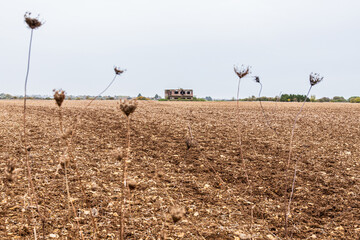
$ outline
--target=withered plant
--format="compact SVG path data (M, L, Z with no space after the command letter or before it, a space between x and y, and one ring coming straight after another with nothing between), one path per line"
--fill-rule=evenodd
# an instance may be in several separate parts
M66 148L64 152L60 157L60 160L59 167L63 169L65 174L65 183L67 195L68 206L68 210L71 211L72 209L72 213L77 223L77 227L79 232L79 236L80 236L82 240L84 237L80 228L80 224L77 218L76 217L76 212L71 196L69 188L68 174L67 171L70 162L68 154L67 155L68 149L68 144L65 144ZM70 135L69 131L64 131L63 124L62 109L62 105L64 101L65 97L65 91L63 90L57 90L53 89L54 95L54 99L58 107L59 113L59 129L61 138L59 139L63 139L66 143L67 142ZM60 146L62 145L60 142Z
M259 101L265 121L266 125L272 130L273 130L276 135L278 135L278 134L275 128L272 127L269 120L268 116L266 114L262 104L261 98L261 94L263 86L261 82L259 77L258 76L254 76L254 81L260 85L260 88L258 96Z
M314 86L322 81L324 77L321 76L317 73L311 73L309 76L310 87L307 93L304 101L301 107L294 120L293 127L291 133L290 141L289 146L289 150L287 164L285 172L285 181L286 181L290 165L292 154L293 146L293 141L295 130L296 124L302 111L307 99L313 86ZM288 220L291 209L292 198L293 198L295 186L298 159L296 159L294 167L294 172L292 181L291 192L288 201L286 201L287 199L287 188L285 184L285 191L284 195L285 201L284 200L285 221L285 237L288 238Z
M239 99L240 87L241 79L245 77L251 73L250 69L251 67L250 66L244 67L243 65L239 68L235 66L234 69L235 74L239 77L238 83L237 94L237 99L236 97L237 105L237 116L238 136L238 140L239 144L240 156L242 163L244 173L247 180L247 183L250 184L246 166L245 160L243 156L242 143L242 138L240 122L240 112Z
M75 121L75 122L71 130L63 134L63 136L70 135L70 138L68 142L68 152L70 160L69 161L73 162L78 181L80 185L80 187L84 200L87 205L87 206L91 211L91 207L89 204L90 202L85 192L85 188L83 182L82 184L82 179L81 175L77 166L77 162L75 160L73 152L74 152L74 139L77 129L79 125L80 121L82 115L80 114ZM99 97L113 84L116 79L116 77L121 75L126 70L122 70L118 67L114 67L114 70L115 74L111 82L107 85L105 89L103 90L95 97L85 106L85 109L89 107L93 101L94 101ZM93 235L94 239L96 239L97 231L98 231L96 222L94 217L93 214L90 214L94 230ZM85 111L83 111L83 114L85 114Z
M26 107L27 93L27 86L28 78L30 67L31 52L33 33L34 30L42 26L43 23L39 20L39 16L32 19L30 11L24 14L24 20L27 25L31 30L28 55L27 68L25 80L24 92L24 96L23 125L23 143L26 161L27 169L28 186L30 194L30 201L35 203L36 208L44 227L45 217L41 214L37 197L35 190L34 183L32 177L31 168L29 158L31 148L28 142L27 136L26 115L27 105ZM36 228L34 225L34 236L36 236ZM34 222L37 221L35 217L32 212Z
M120 100L119 104L119 108L122 113L126 116L127 122L127 133L126 137L127 147L125 157L126 158L122 159L123 163L123 176L122 174L123 182L121 194L120 211L120 231L119 235L121 240L124 240L124 228L125 230L124 221L125 212L126 196L125 198L126 190L128 185L127 180L127 162L129 161L130 157L130 149L131 145L130 136L130 132L131 128L130 123L131 114L134 113L138 105L137 101L135 100L130 100L124 99L126 100Z

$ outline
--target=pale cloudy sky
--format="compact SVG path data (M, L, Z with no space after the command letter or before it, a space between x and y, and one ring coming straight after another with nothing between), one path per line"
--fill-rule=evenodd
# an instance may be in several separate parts
M292 0L110 0L97 1L89 0L50 0L1 0L0 5L1 13L0 20L0 92L21 95L23 91L30 31L23 21L23 15L27 11L40 15L46 22L44 26L34 32L32 59L28 87L28 94L51 94L53 88L64 88L70 95L84 94L95 95L103 89L113 77L113 65L128 69L105 94L110 95L126 95L135 96L139 93L145 96L164 95L164 88L192 88L197 97L230 98L236 95L237 78L233 71L233 65L251 65L253 74L259 76L264 86L263 95L274 96L280 92L305 94L309 86L308 77L310 72L318 72L325 77L322 83L314 87L312 93L319 97L340 95L346 97L360 95L360 79L358 71L360 63L360 0ZM258 87L251 79L245 79L241 88L241 97L257 95Z

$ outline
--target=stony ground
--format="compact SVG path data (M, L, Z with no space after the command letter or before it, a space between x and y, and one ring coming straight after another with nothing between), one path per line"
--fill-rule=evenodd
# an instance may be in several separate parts
M128 163L128 178L132 189L126 189L125 233L127 239L285 239L284 216L291 190L295 166L297 171L293 197L288 223L288 236L294 239L360 239L360 104L307 103L298 122L293 143L293 152L288 172L286 168L293 120L300 108L301 103L264 103L269 125L277 132L269 128L265 121L258 103L240 103L240 116L238 121L235 102L163 102L141 101L131 119L131 151ZM30 160L38 204L39 212L29 193L25 156L21 139L22 133L22 101L0 101L0 172L1 176L0 207L0 239L34 239L34 225L39 239L79 239L79 226L86 239L116 239L119 234L122 179L122 168L125 158L127 125L126 117L118 110L116 101L95 101L90 107L85 109L87 101L65 101L62 108L64 132L74 130L73 143L69 144L70 137L61 133L58 108L53 101L28 101L27 129L30 146ZM67 171L70 199L74 207L69 206L64 167L68 159ZM241 157L238 136L238 128L242 137L243 162ZM123 158L119 159L118 152L123 153Z

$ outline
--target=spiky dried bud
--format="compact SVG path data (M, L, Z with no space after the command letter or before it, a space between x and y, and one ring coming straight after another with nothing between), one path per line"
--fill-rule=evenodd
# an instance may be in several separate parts
M251 73L250 68L251 68L250 66L244 67L243 65L239 68L235 66L234 67L234 71L240 79L246 76Z
M321 77L320 74L316 73L311 73L309 78L311 86L313 86L319 83L323 80L324 77Z
M58 107L62 107L61 106L65 98L65 91L63 90L54 90L56 89L53 90L54 94L54 98Z
M44 24L38 19L39 17L39 16L35 18L32 18L31 16L31 12L26 12L24 15L24 19L29 28L34 29L38 28Z
M127 70L122 70L119 68L115 66L114 69L116 75L120 75L125 71Z
M133 100L129 100L125 99L126 100L120 100L120 106L119 106L121 111L127 116L128 116L133 113L136 109L138 104L136 100L132 99Z
M180 207L174 206L169 209L169 212L175 224L177 222L183 218L186 212L185 208L184 207Z
M260 78L258 76L254 76L254 81L258 83L260 83Z

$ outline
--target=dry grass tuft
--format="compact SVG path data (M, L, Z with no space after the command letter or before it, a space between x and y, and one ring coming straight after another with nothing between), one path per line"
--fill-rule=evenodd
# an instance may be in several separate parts
M43 25L43 21L42 23L38 18L40 17L38 16L34 18L31 17L31 12L27 12L24 14L24 18L26 23L30 29L34 29L38 28Z

